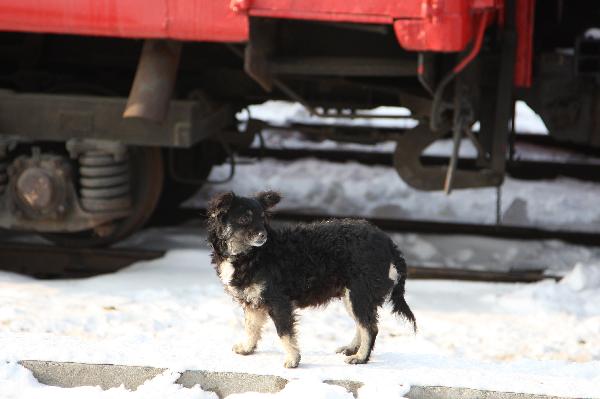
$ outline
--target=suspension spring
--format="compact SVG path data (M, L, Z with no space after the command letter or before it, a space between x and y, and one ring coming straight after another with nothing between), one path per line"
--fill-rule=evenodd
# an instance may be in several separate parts
M89 212L102 212L119 211L131 208L131 197L130 166L127 154L116 158L113 154L103 151L95 150L85 152L79 157L80 193L82 207Z

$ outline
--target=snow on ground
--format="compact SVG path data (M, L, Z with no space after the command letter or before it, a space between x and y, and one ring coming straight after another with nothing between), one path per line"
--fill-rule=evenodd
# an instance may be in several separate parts
M442 385L580 397L600 397L600 312L595 304L600 302L599 265L581 263L562 283L544 282L532 285L522 285L433 281L408 281L407 298L419 321L419 332L415 337L407 324L391 315L387 306L381 313L380 333L371 364L358 366L345 365L341 356L333 353L335 348L351 338L354 326L341 303L335 302L324 309L302 311L299 332L303 357L300 369L289 370L282 368L283 356L273 326L269 325L255 356L243 357L233 354L229 348L242 336L242 313L226 295L209 263L208 250L185 250L170 251L164 259L140 263L113 274L78 280L40 281L9 273L0 274L0 392L13 392L13 397L48 396L60 390L38 386L28 373L13 362L22 359L32 359L167 367L172 371L196 369L274 374L304 383L317 384L314 397L350 397L333 387L326 388L318 382L324 379L349 379L371 383L362 397L372 397L381 380L404 385ZM168 374L148 383L148 392L171 389L168 394L175 397L202 397L200 391L193 393L170 385L174 375ZM124 391L115 390L113 396L91 389L78 391L94 397L119 397ZM295 397L289 391L282 397Z
M449 196L439 192L426 192L413 189L401 180L392 167L368 166L352 162L342 164L310 159L288 162L269 159L260 161L243 159L238 162L234 178L231 182L220 185L207 185L186 205L203 207L211 196L218 192L229 190L247 194L269 188L281 191L286 198L279 209L344 215L484 223L496 223L496 188L456 190ZM548 181L525 181L507 177L502 187L501 213L503 224L596 231L600 229L600 209L596 205L600 190L600 185L564 178ZM318 118L310 115L300 104L272 101L248 108L252 117L267 120L276 125L285 125L291 122L352 124L353 125L406 127L407 120ZM338 143L326 140L318 143L312 142L296 132L283 133L266 130L264 134L267 147L294 148L306 147L328 149L365 150L392 152L395 144L391 141L370 146L348 143ZM591 162L600 162L595 159L588 159L564 150L547 150L531 145L522 147L516 154L517 158ZM517 102L517 123L520 130L547 135L547 130L539 117L524 102ZM450 140L442 140L433 144L426 150L426 154L449 154L451 146ZM381 115L410 115L408 109L395 107L379 107L369 113ZM229 164L213 168L210 180L219 181L229 176ZM461 156L475 156L475 149L467 139L461 149ZM239 119L247 118L249 114L242 114Z
M586 264L600 263L600 248L565 243L557 240L522 240L460 235L439 235L433 234L395 233L390 235L403 251L409 265L432 267L442 267L500 271L517 270L546 270L548 275L564 276L579 262ZM205 238L204 220L189 221L185 226L146 229L118 245L124 248L135 248L157 250L208 248ZM15 237L21 242L27 237Z
M270 188L283 192L285 200L279 205L279 210L293 210L342 215L352 215L482 223L495 223L496 207L496 192L495 188L456 190L449 197L441 192L426 192L413 189L404 183L391 167L369 166L356 163L334 163L311 159L306 159L293 162L266 160L237 165L235 178L229 183L218 185L207 185L186 205L203 207L211 196L218 192L233 190L240 194L247 194ZM528 225L593 231L600 229L600 209L597 205L600 194L600 185L566 178L550 181L525 181L507 177L502 187L502 205L503 223L514 225ZM221 179L229 174L228 165L213 168L211 179Z
M217 399L217 394L202 391L198 386L188 389L174 383L179 377L179 373L170 370L148 381L132 392L123 387L113 388L104 391L99 387L89 387L63 388L47 386L38 382L28 370L13 362L0 364L0 394L3 399L22 398L69 399L108 399L112 398L117 399L125 398L130 399L161 399L165 398L176 399Z
M209 262L208 250L199 243L204 239L192 229L185 235L167 229L139 234L127 243L142 246L173 248L163 259L139 263L114 274L76 280L41 281L0 271L0 398L61 397L122 398L137 397L212 398L216 395L172 384L181 370L192 369L277 374L292 380L278 395L250 394L234 395L230 398L276 397L351 398L343 389L321 383L325 379L346 379L366 382L358 398L402 397L412 385L441 385L578 397L600 397L600 275L600 250L551 241L529 242L472 237L399 234L393 236L409 260L428 265L500 269L542 267L566 276L561 283L549 281L528 285L427 281L408 281L407 298L419 321L419 333L415 336L406 324L390 315L388 307L381 312L380 335L370 364L350 367L333 350L352 337L354 325L338 301L323 309L301 311L300 344L303 355L300 369L290 371L282 367L283 356L273 325L269 325L256 355L247 358L233 354L229 348L242 337L242 311L226 296ZM271 188L283 191L285 199L279 208L342 214L493 223L496 193L492 189L455 191L452 196L414 191L405 185L392 169L306 160L292 163L268 161L238 165L236 178L227 185L205 187L190 203L200 205L215 192L231 189L243 194ZM564 179L552 182L525 182L508 178L503 187L503 214L505 223L598 229L600 210L596 207L600 186ZM120 388L105 391L92 387L65 389L43 386L15 361L23 359L70 361L165 367L169 370L133 392ZM285 109L272 106L268 114L280 116L280 124L286 124ZM227 174L227 166L214 168L213 178ZM303 109L291 109L306 123ZM377 109L381 115L400 110ZM280 144L295 145L286 137ZM433 152L447 149L444 143ZM366 118L363 123L380 123ZM530 130L539 131L534 122Z

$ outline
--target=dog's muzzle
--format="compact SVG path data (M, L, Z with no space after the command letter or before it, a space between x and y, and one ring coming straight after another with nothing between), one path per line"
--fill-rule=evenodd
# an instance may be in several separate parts
M255 247L259 247L265 244L267 240L267 236L266 232L259 232L254 238L250 245L251 245Z

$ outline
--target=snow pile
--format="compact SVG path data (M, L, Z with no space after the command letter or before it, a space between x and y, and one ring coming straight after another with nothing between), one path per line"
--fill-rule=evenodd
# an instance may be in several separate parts
M542 312L549 311L569 313L581 317L588 317L599 316L594 320L598 321L597 331L600 335L600 263L592 264L577 263L571 272L564 277L558 284L553 281L546 281L536 284L526 286L502 298L502 303L506 306L517 308L529 312Z
M534 111L523 101L516 101L515 117L515 131L520 133L541 134L548 134L548 131L541 117Z
M599 40L600 40L600 28L590 28L585 31L584 36L586 39Z

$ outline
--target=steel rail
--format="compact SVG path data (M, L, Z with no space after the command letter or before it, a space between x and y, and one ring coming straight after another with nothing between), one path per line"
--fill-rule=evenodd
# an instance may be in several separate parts
M356 162L367 165L380 166L393 166L393 154L388 152L375 152L347 150L294 149L257 148L253 147L238 152L239 155L258 158L271 158L289 161L305 158L313 158L335 162ZM519 159L515 160L507 160L507 175L519 179L531 180L540 179L551 179L562 176L588 181L600 182L600 163L568 162L527 160ZM448 164L448 157L442 156L422 156L421 159L424 166L444 166ZM476 169L475 159L460 159L457 165L463 169Z
M67 248L41 244L31 244L0 242L0 270L9 271L27 275L41 279L74 278L83 278L108 273L112 273L124 268L136 262L157 259L165 255L165 251L107 248L97 249ZM408 268L408 277L414 279L447 279L451 280L501 282L534 282L549 278L559 280L560 276L546 275L543 270L526 270L488 271L452 268L422 266L411 264Z

